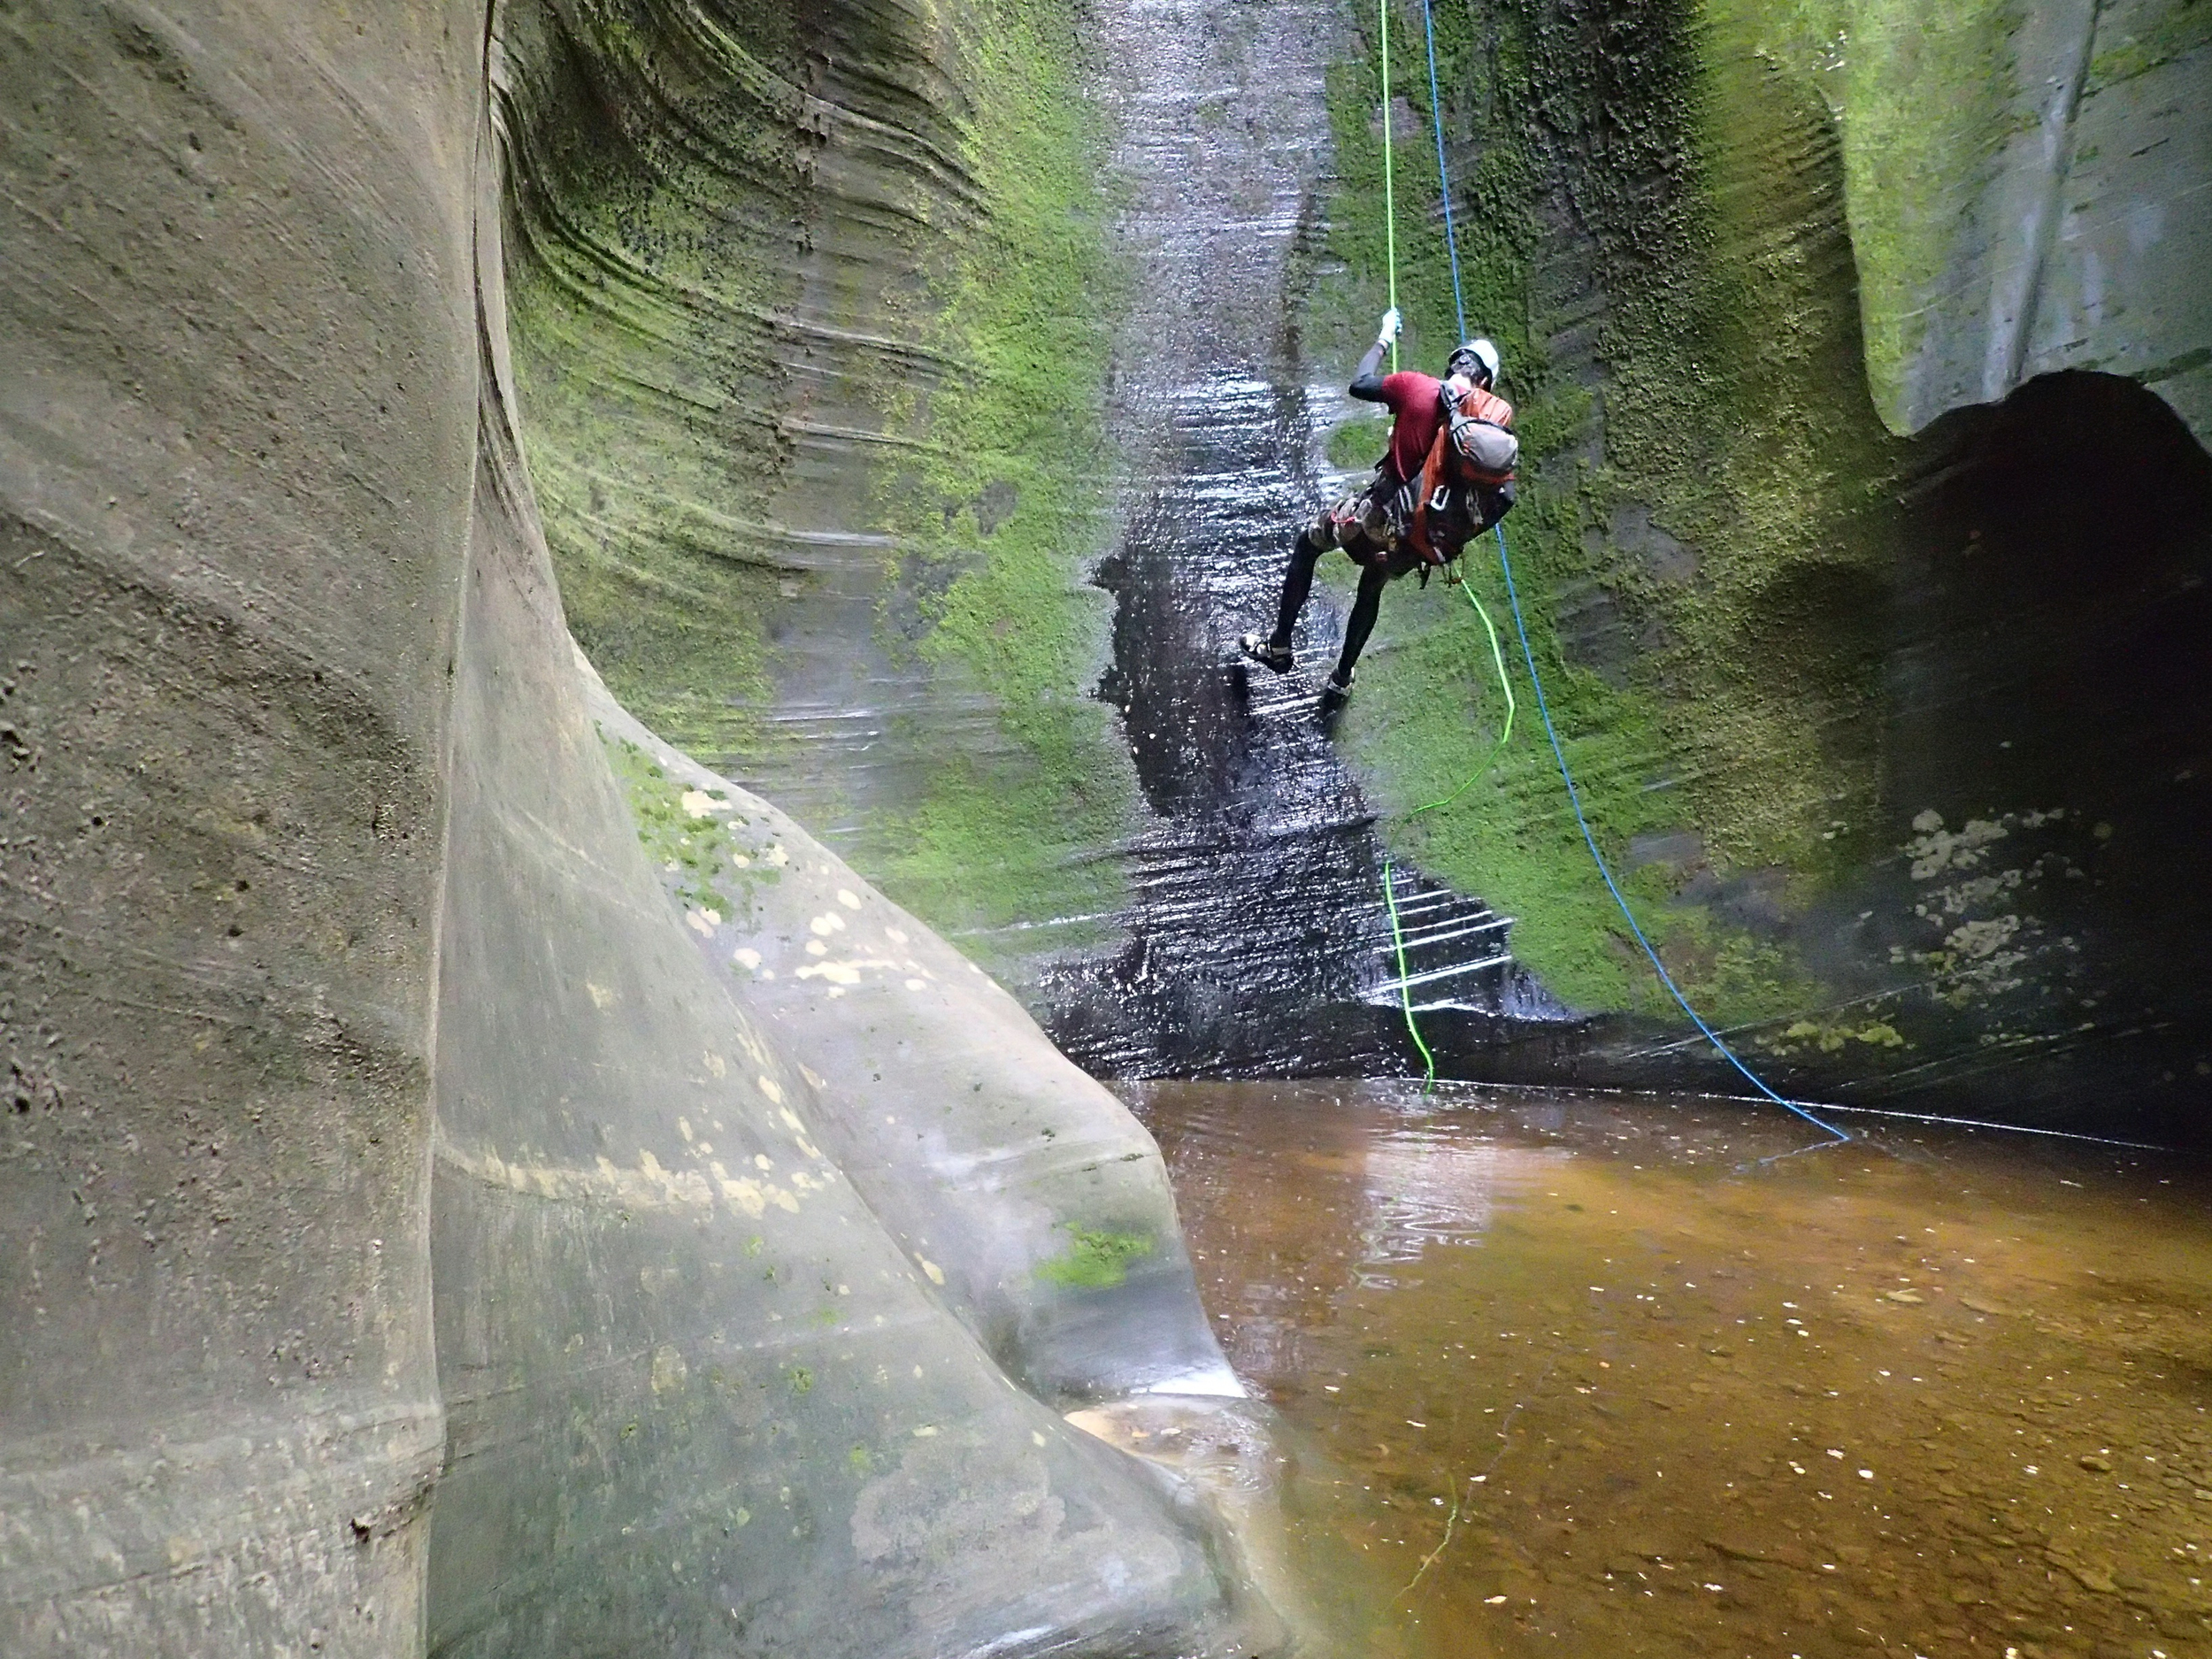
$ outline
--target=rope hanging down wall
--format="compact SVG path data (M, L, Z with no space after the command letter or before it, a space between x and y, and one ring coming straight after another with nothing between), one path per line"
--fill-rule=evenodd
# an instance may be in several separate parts
M1552 721L1515 585L1502 523L1492 526L1515 626L1540 717L1580 833L1602 880L1660 981L1707 1041L1764 1096L1841 1142L1854 1138L1776 1091L1744 1062L1696 1010L1674 981L1639 923L1603 857L1589 824L1562 743ZM1429 0L1422 0L1431 94L1430 119L1436 139L1445 236L1453 274L1455 306L1461 338L1467 331L1436 72L1433 20ZM1390 307L1398 308L1389 47L1389 0L1378 0L1382 84L1386 263ZM1407 820L1449 804L1489 770L1510 737L1515 703L1494 626L1470 585L1462 584L1489 635L1489 641L1508 713L1498 740L1478 769L1449 795L1416 810ZM1383 876L1398 969L1400 996L1407 1024L1426 1067L1425 1087L1434 1080L1434 1057L1421 1033L1411 1005L1407 964L1395 899L1394 868L1386 857ZM1393 365L1396 367L1396 344L1393 338Z

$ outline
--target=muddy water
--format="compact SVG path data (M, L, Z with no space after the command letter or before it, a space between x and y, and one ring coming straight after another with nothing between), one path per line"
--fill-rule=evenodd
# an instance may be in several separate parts
M2212 1336L2202 1311L2212 1285L2212 1217L2204 1180L2157 1155L1895 1125L1854 1147L1787 1155L1810 1140L1795 1122L1725 1106L1412 1090L1394 1084L1134 1085L1130 1097L1164 1150L1215 1322L1235 1364L1305 1448L1284 1479L1292 1550L1326 1600L1357 1609L1351 1650L1373 1655L1556 1654L2135 1655L2212 1654Z

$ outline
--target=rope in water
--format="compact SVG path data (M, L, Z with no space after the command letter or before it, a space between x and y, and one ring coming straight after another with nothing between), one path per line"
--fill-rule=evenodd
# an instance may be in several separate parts
M1459 583L1486 629L1499 687L1506 703L1506 716L1498 737L1479 767L1448 795L1408 813L1406 821L1451 804L1490 769L1510 739L1517 706L1494 626L1470 584L1463 580ZM1398 970L1400 998L1408 1030L1425 1063L1425 1092L1435 1080L1435 1059L1419 1028L1410 998L1410 988L1402 931L1395 896L1394 864L1386 855L1383 869L1386 898Z
M1603 881L1662 984L1710 1045L1768 1099L1842 1142L1855 1138L1778 1093L1746 1064L1699 1014L1676 984L1640 925L1601 852L1588 822L1562 744L1549 713L1513 579L1505 537L1501 522L1492 526L1517 632L1541 719L1580 833ZM1437 133L1440 180L1463 338L1465 329L1454 231L1450 220L1450 189L1435 80L1433 20L1428 0L1423 4L1431 73L1431 121ZM1401 999L1407 1023L1426 1066L1425 1088L1434 1077L1434 1059L1415 1021L1391 864L1386 858L1384 868L1386 900L1398 964ZM1387 19L1389 0L1380 0L1387 254L1392 307L1395 308L1394 196L1391 183ZM1469 595L1490 635L1502 687L1508 699L1508 724L1481 770L1486 772L1509 735L1513 706L1494 629L1470 588ZM1450 803L1482 774L1479 771L1449 796L1422 809L1409 818Z

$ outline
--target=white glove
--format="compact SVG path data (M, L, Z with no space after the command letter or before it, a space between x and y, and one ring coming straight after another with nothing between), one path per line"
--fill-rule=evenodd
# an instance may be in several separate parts
M1381 326L1377 343L1387 347L1393 343L1402 326L1401 312L1394 306L1386 311L1381 321Z

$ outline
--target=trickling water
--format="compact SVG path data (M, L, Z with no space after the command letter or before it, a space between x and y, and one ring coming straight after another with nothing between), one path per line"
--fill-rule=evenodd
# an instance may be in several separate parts
M1285 1482L1293 1553L1366 1609L1365 1653L2016 1655L2202 1654L2212 1636L2212 1339L2203 1307L2212 1257L2204 1180L2158 1155L1915 1127L1760 1164L1806 1144L1794 1121L1719 1105L1441 1090L1425 1099L1404 1084L1137 1085L1129 1097L1163 1144L1216 1326L1240 1372L1319 1453Z
M1333 710L1316 695L1340 635L1342 615L1325 589L1316 592L1300 640L1302 672L1283 679L1236 666L1238 634L1270 627L1291 539L1339 484L1313 470L1316 428L1342 413L1350 363L1306 364L1295 329L1302 271L1313 258L1330 165L1324 74L1342 51L1340 13L1329 4L1229 5L1164 0L1112 9L1096 20L1101 99L1118 125L1114 168L1131 195L1118 234L1136 282L1116 367L1113 424L1129 465L1121 537L1097 579L1118 599L1113 663L1099 691L1120 713L1152 823L1125 856L1131 895L1123 949L1048 976L1053 1036L1081 1064L1103 1073L1284 1071L1371 1066L1402 1048L1372 810L1332 740ZM1408 879L1423 916L1415 965L1423 1001L1492 1012L1528 989L1504 948L1505 924L1481 903Z

